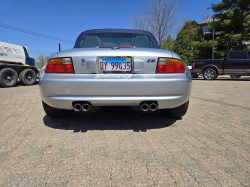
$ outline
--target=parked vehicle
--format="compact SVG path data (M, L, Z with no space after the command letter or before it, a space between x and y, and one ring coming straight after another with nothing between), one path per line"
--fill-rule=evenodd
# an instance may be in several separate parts
M151 33L141 30L113 29L99 29L86 31L80 34L76 41L74 48L70 50L60 51L51 56L44 70L41 74L39 85L44 109L47 115L53 118L65 117L69 117L73 110L78 112L87 113L91 113L96 111L102 106L131 106L135 111L148 113L160 109L163 115L167 117L180 117L184 116L188 108L189 100L191 89L191 74L186 64L182 62L179 56L172 52L160 49L155 38Z
M239 78L242 76L250 76L250 51L242 50L238 50L240 51L227 51L224 56L224 60L194 60L192 63L192 73L202 73L204 79L211 80L216 79L218 75L229 75L233 78Z
M1 42L0 43L0 86L3 87L11 87L16 85L19 77L19 79L23 85L31 85L35 84L36 80L36 78L39 72L35 66L35 61L34 59L29 57L28 51L28 47L27 46L25 47L17 45Z
M196 73L193 73L192 70L192 66L188 66L189 69L191 73L192 78L198 78L200 74Z

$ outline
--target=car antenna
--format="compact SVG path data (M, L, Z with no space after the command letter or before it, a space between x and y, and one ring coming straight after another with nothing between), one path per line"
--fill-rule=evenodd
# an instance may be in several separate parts
M61 51L61 47L59 42L59 51Z

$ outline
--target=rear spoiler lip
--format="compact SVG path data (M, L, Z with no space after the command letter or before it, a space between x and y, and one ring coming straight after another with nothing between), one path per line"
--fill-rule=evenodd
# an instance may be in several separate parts
M98 46L98 48L110 48L114 49L117 48L115 49L124 48L135 48L132 46Z

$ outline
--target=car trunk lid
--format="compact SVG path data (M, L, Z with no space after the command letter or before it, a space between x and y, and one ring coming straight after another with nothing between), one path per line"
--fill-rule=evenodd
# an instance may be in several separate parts
M81 48L76 48L71 50L61 51L58 53L58 57L72 57L74 68L76 74L103 73L99 71L99 57L132 57L132 71L129 73L147 74L151 74L155 73L158 57L166 57L173 58L173 53L169 51L159 49L151 48L124 47L116 46L107 46L103 47L99 47ZM118 73L124 73L123 71Z

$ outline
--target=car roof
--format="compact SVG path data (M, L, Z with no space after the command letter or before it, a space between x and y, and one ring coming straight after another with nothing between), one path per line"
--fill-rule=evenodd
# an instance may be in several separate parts
M159 46L157 41L153 34L149 32L144 30L130 29L91 29L93 30L88 30L81 33L76 40L74 47L75 48L80 48L80 44L84 36L89 34L104 33L126 33L139 34L143 34L149 36L155 48L159 49Z

